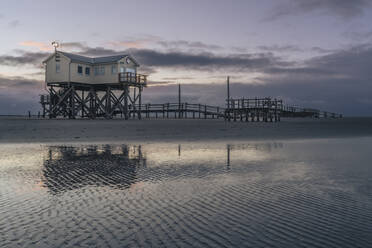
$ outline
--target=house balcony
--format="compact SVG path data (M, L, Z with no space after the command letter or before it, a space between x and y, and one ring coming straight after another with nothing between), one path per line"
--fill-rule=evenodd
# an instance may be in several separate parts
M134 73L129 72L126 72L122 73L118 73L119 83L127 84L131 86L146 86L147 84L147 75L145 75Z

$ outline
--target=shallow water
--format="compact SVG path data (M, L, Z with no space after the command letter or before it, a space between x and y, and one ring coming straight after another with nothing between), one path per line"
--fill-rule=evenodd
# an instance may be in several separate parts
M150 247L339 247L372 247L372 138L367 138L345 139L239 143L194 143L172 144L160 143L137 145L126 144L54 146L36 145L0 145L0 247Z

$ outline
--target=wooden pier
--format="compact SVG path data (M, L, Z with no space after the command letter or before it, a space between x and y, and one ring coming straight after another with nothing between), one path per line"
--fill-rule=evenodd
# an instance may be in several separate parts
M91 118L89 119L102 118L110 119L115 118L133 119L150 118L173 118L180 119L184 118L203 119L216 119L220 118L230 121L261 122L280 122L281 117L301 117L324 118L341 118L343 115L313 109L288 106L284 105L282 99L273 99L269 97L263 98L230 98L229 81L228 77L228 95L225 108L211 105L181 102L181 86L178 84L178 103L170 103L154 104L152 103L142 104L142 91L147 85L147 76L128 72L128 73L118 73L118 83L107 84L65 83L47 83L49 95L41 95L40 100L42 107L42 116L52 118Z
M247 121L257 122L261 121L266 122L279 122L283 105L283 101L281 100L268 98L264 98L244 99L246 98L238 99L231 99L227 99L227 108L225 112L225 115L228 121L235 121L239 120L249 122Z
M282 117L297 117L320 118L342 118L342 115L328 112L311 109L305 109L294 107L284 106L282 100L269 98L237 99L230 99L227 108L202 104L185 103L172 103L152 104L154 103L139 104L140 95L137 94L132 97L128 96L128 100L127 109L123 96L126 92L122 92L122 96L116 96L112 89L107 89L104 95L99 97L97 93L92 95L91 91L84 97L86 90L82 90L78 87L79 91L75 90L74 96L75 96L74 108L70 107L70 98L58 95L58 99L66 99L67 104L62 104L63 102L51 104L50 97L57 97L52 95L41 95L41 102L43 109L43 117L48 116L51 118L72 118L101 118L112 119L110 118L140 119L144 118L149 119L224 119L228 121L263 122L280 122ZM49 110L50 106L59 106L54 112ZM106 92L111 92L111 100L109 100ZM70 112L73 110L75 115ZM96 99L93 95L97 95ZM111 105L107 102L111 101Z
M137 105L133 105L129 106L130 116L135 116L139 108L143 118L171 118L180 119L184 118L201 119L206 119L225 118L225 109L220 107L199 104L185 103L174 103L154 104L149 104Z
M283 106L282 111L282 116L285 117L302 117L321 118L342 118L343 116L344 115L340 114L332 112L323 111L316 109L307 108L303 108L291 106Z

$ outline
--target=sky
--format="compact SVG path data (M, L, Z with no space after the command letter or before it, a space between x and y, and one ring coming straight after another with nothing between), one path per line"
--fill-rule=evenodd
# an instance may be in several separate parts
M45 94L43 61L53 50L51 42L57 40L61 45L60 50L90 56L101 56L119 53L129 53L142 65L137 72L149 75L149 86L144 91L143 102L154 102L159 103L177 101L177 83L182 85L182 100L195 103L224 106L226 97L226 77L231 76L231 97L273 97L283 99L286 104L341 113L347 116L372 116L372 1L368 0L206 0L191 0L187 1L171 0L101 1L1 0L0 7L0 114L25 114L29 109L34 113L40 110L39 95Z

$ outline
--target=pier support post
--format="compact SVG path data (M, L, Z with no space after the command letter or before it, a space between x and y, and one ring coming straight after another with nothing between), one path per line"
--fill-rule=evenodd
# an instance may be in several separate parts
M142 104L142 96L141 98L142 92L142 86L140 86L139 89L138 102L139 100L138 115L138 119L141 120L141 116Z
M129 115L128 110L128 101L129 89L128 85L125 85L124 88L125 93L124 100L124 116L125 120L128 120L129 116L128 113Z

